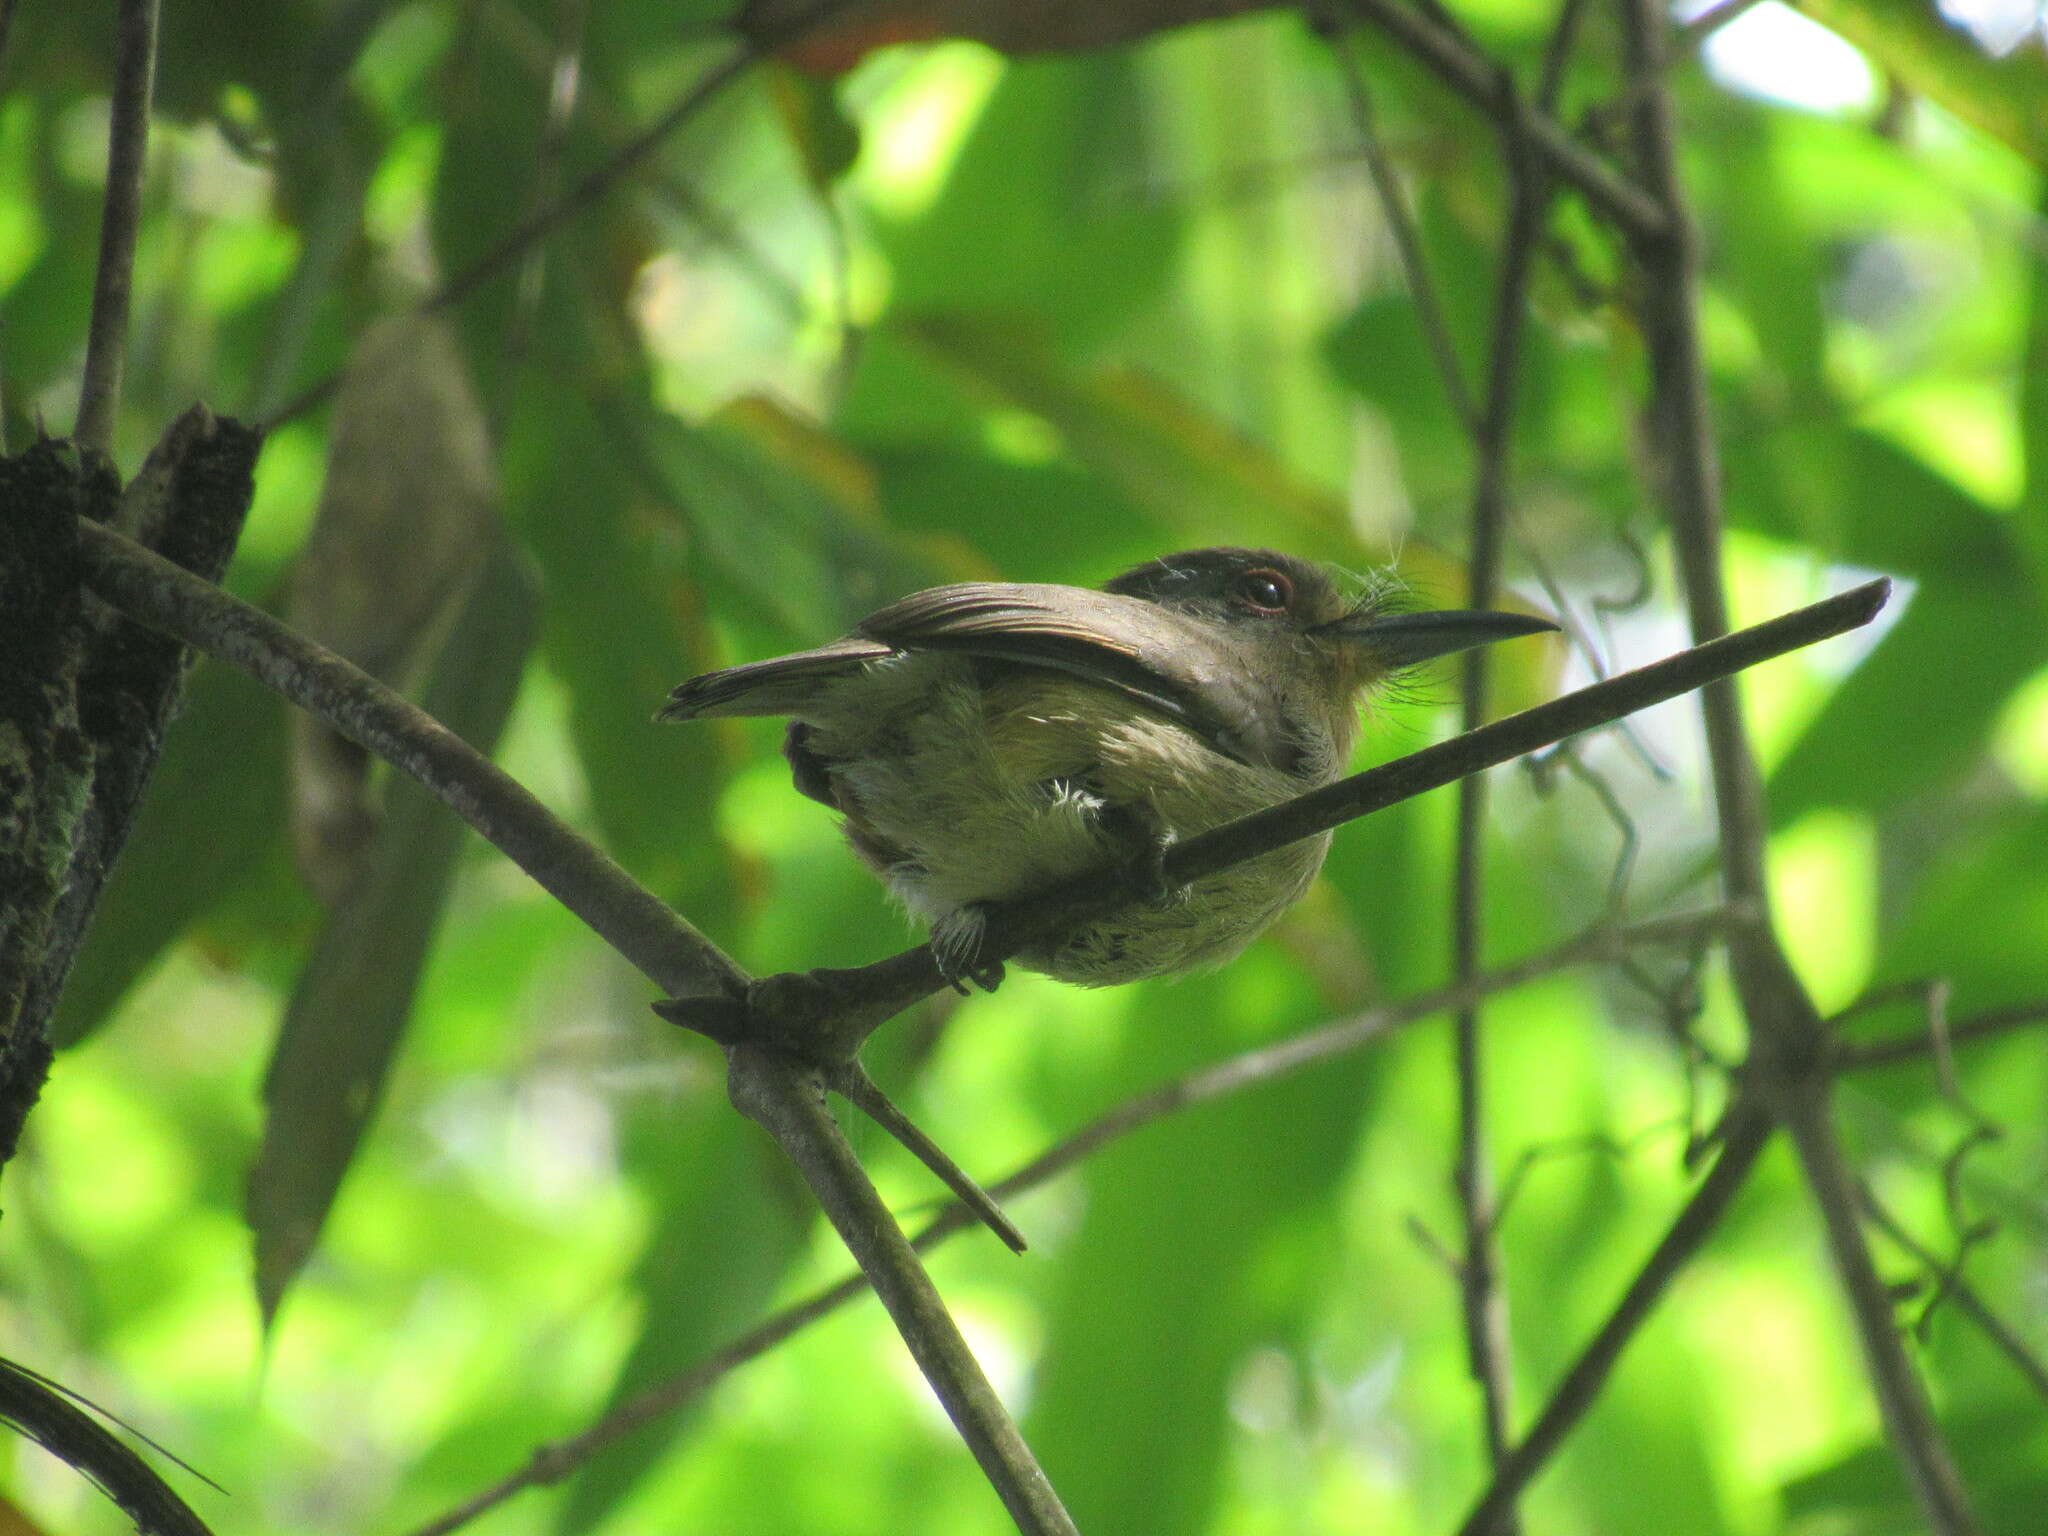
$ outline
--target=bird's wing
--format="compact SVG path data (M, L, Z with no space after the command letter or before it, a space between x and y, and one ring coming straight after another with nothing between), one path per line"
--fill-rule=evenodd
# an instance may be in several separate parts
M857 673L866 663L896 654L895 646L855 635L819 648L711 672L691 679L675 688L656 718L671 721L711 716L786 716L800 711L822 681Z
M1273 764L1284 746L1272 699L1259 692L1207 627L1143 599L1073 587L1041 584L964 583L916 592L866 617L849 637L824 647L706 674L678 686L658 717L667 720L729 715L801 715L822 682L854 674L871 662L907 652L944 652L1026 667L1047 668L1115 689L1183 725L1219 752L1248 763Z
M1207 628L1172 610L1141 599L1075 587L1036 584L972 583L939 587L912 594L862 620L855 634L901 650L949 651L1017 665L1052 669L1116 689L1177 721L1219 751L1248 762L1267 758L1266 745L1248 740L1240 725L1263 713L1263 701L1246 701L1227 654Z

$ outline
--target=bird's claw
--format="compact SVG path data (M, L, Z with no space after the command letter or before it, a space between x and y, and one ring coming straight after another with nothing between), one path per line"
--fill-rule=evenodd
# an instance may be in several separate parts
M1122 878L1140 898L1161 905L1177 898L1185 887L1168 876L1164 862L1179 838L1151 806L1144 802L1121 802L1105 806L1100 820L1109 835Z
M1001 960L981 960L980 953L987 922L986 910L981 903L971 902L962 905L935 925L931 941L931 950L939 973L948 986L963 996L970 995L969 982L988 992L994 992L1006 977L1006 970Z

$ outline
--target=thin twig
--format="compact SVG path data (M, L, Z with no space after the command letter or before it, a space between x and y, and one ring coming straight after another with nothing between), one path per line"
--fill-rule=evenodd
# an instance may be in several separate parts
M980 1221L999 1237L1014 1253L1023 1253L1028 1245L1023 1235L990 1195L966 1173L874 1083L858 1060L839 1065L829 1076L830 1087L859 1108L922 1161Z
M274 618L99 525L81 520L79 531L84 578L93 591L116 608L242 670L414 778L518 864L655 983L670 992L738 993L747 983L745 972L596 848L564 825L526 789L416 706Z
M100 241L76 429L78 441L103 453L109 451L121 393L135 253L146 167L158 19L158 0L120 0L115 66Z
M1563 1377L1527 1435L1497 1467L1493 1479L1459 1529L1459 1536L1496 1536L1517 1499L1596 1400L1621 1353L1652 1312L1674 1278L1705 1244L1752 1171L1772 1132L1772 1121L1755 1106L1740 1101L1730 1112L1720 1153L1714 1165L1608 1316Z
M422 311L433 312L456 305L507 268L517 263L537 244L603 198L671 135L751 66L758 56L751 45L743 44L700 79L663 114L545 208L536 211L420 305Z
M875 1190L826 1107L821 1083L814 1075L798 1074L756 1046L742 1045L730 1052L730 1090L735 1107L769 1131L793 1161L884 1305L965 1442L1024 1536L1079 1536L1074 1525L960 1333L909 1242Z
M1830 1121L1828 1043L1820 1017L1771 931L1764 863L1766 828L1760 781L1733 684L1724 680L1701 691L1726 887L1730 900L1757 909L1764 921L1730 940L1731 971L1749 1028L1753 1078L1798 1150L1857 1329L1886 1428L1936 1536L1968 1536L1977 1528L1922 1385L1905 1350L1858 1219L1854 1185ZM1719 467L1711 430L1698 318L1698 250L1676 171L1675 131L1664 74L1666 16L1660 0L1620 0L1632 101L1631 123L1641 185L1664 211L1663 231L1630 233L1642 278L1637 287L1652 380L1651 416L1680 576L1695 639L1712 639L1728 627L1722 579Z
M1832 1061L1837 1071L1852 1071L1924 1058L1934 1053L1934 1043L1927 1031L1915 1031L1890 1038L1839 1046L1833 1052ZM1949 1026L1946 1032L1949 1047L1991 1038L2048 1023L2048 1002L2037 1002L1985 1012Z
M539 241L606 196L668 137L691 119L761 57L798 38L842 8L846 0L819 0L777 23L768 34L750 37L697 81L663 115L582 178L552 205L535 213L422 305L425 310L438 310L460 302Z
M1869 1218L1898 1246L1939 1278L1942 1290L1978 1327L1987 1339L2009 1359L2039 1396L2048 1401L2048 1367L2023 1337L1993 1311L1978 1292L1959 1274L1957 1265L1947 1265L1905 1230L1877 1199L1867 1184L1859 1189L1863 1207Z
M1451 410L1465 431L1476 434L1480 429L1479 411L1465 375L1396 169L1378 129L1376 114L1365 76L1346 37L1333 26L1326 29L1328 44L1349 96L1355 133L1420 326Z
M1510 185L1510 209L1503 234L1489 348L1486 401L1474 431L1475 467L1467 589L1471 608L1489 608L1497 598L1508 517L1509 454L1519 387L1529 279L1549 202L1548 177L1512 130L1503 130L1501 147ZM1486 1133L1486 1084L1480 1009L1460 1009L1453 1020L1458 1146L1453 1175L1463 1233L1459 1286L1470 1371L1480 1387L1483 1425L1490 1459L1497 1466L1508 1450L1512 1416L1512 1350L1493 1177ZM1484 833L1489 780L1479 773L1459 780L1451 918L1454 977L1463 981L1479 972L1483 946ZM1490 660L1475 650L1463 659L1462 730L1477 730L1489 714ZM1580 13L1576 0L1567 5L1546 54L1541 109L1550 110ZM1512 1513L1502 1521L1503 1536L1516 1528Z
M1304 1034L1246 1052L1175 1078L1108 1110L990 1187L994 1196L1010 1199L1042 1186L1117 1140L1189 1108L1246 1092L1374 1044L1404 1026L1579 965L1605 963L1648 946L1691 945L1727 928L1730 915L1718 909L1617 928L1605 924L1541 954L1459 984L1373 1008ZM729 1374L865 1292L865 1279L855 1274L777 1312L691 1367L616 1407L573 1438L537 1447L523 1467L408 1536L446 1536L526 1489L558 1482L624 1437L693 1400ZM957 1201L938 1214L912 1242L922 1253L975 1224L976 1217Z
M808 309L798 285L748 239L737 223L681 174L667 168L655 168L647 173L648 190L665 200L715 248L728 256L789 319L801 321ZM530 82L551 82L556 73L558 49L531 16L502 4L481 7L480 18L494 41L516 58ZM639 132L638 126L603 93L583 93L578 109L596 129L608 136L622 136Z
M1637 239L1655 237L1666 232L1666 214L1660 204L1585 148L1558 122L1501 90L1502 76L1497 66L1464 44L1427 17L1392 0L1342 0L1347 7L1391 36L1458 94L1531 147L1559 179L1575 188L1599 211Z
M545 210L559 191L573 123L581 103L583 52L588 25L588 0L558 0L557 15L561 36L549 41L546 75L546 109L530 163L530 186L525 200L534 215ZM548 273L547 248L537 241L519 260L511 315L500 345L500 365L507 374L515 373L526 360Z

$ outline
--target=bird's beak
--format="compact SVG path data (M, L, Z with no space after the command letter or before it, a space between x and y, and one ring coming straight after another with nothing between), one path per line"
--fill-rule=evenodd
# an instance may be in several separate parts
M1358 613L1322 627L1322 633L1341 636L1373 654L1374 658L1389 668L1398 668L1510 638L1559 630L1552 621L1516 613L1480 610L1445 610L1384 614Z

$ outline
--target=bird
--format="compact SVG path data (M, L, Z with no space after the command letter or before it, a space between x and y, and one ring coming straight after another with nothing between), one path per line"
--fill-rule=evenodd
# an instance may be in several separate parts
M796 790L840 813L846 842L912 916L927 925L941 974L963 992L968 977L992 989L1003 968L978 959L987 906L1099 868L1125 877L1139 897L1115 912L1027 945L1012 960L1061 981L1092 988L1219 966L1235 956L1307 890L1326 860L1330 833L1299 840L1173 890L1163 881L1162 859L1175 842L1331 783L1344 773L1359 733L1361 706L1407 668L1437 656L1558 627L1545 619L1493 610L1415 610L1393 578L1366 578L1266 548L1214 547L1161 555L1095 588L978 581L920 590L881 608L830 645L702 674L675 687L656 719L786 716L785 752Z

